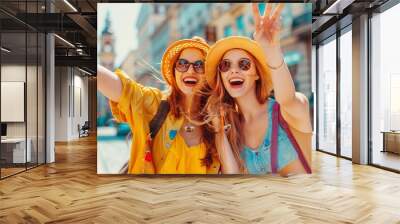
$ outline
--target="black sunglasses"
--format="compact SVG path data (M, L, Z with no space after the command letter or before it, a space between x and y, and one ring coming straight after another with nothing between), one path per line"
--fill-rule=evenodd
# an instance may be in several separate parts
M193 62L194 63L187 61L189 60L183 59L181 58L176 61L175 66L176 70L180 72L185 72L189 70L190 65L193 65L193 68L196 73L199 73L203 74L205 69L204 68L204 61L200 60Z
M219 71L222 72L228 72L231 67L232 63L231 61L227 59L222 59L224 60L221 60L218 66ZM244 71L248 71L251 67L251 63L250 59L246 58L242 58L238 61L238 65L240 69Z

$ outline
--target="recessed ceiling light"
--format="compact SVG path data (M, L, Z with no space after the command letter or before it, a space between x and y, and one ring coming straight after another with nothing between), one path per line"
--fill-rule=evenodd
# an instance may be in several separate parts
M64 1L74 12L78 12L78 10L69 2L67 1L69 0L64 0Z
M332 14L336 15L341 14L343 13L344 9L351 5L356 0L336 0L325 10L324 11L322 14L327 15Z
M79 70L84 73L91 76L92 74L87 71L82 69L78 67L78 71Z
M10 53L12 51L4 47L1 47L1 51L3 51L7 53Z
M60 36L56 34L53 35L65 43L73 48L75 48L75 45L74 45L65 39Z

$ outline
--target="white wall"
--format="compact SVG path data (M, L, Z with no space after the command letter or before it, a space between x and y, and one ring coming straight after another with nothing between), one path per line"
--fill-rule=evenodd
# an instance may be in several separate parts
M77 128L78 124L83 125L85 121L88 121L88 78L86 77L82 77L80 72L79 71L79 70L75 70L74 81L73 86L74 84L74 90L73 94L76 94L73 96L74 100L74 106L73 111L74 109L75 113L73 113L72 126L71 135L75 137L74 138L78 137L78 130ZM75 73L78 71L78 75Z
M45 123L44 118L44 92L43 88L44 86L43 77L44 75L40 66L38 67L28 65L26 68L25 64L3 64L1 67L1 81L10 82L22 82L26 83L26 108L25 105L25 101L23 102L24 106L20 109L24 115L26 111L26 120L21 122L6 122L7 126L7 137L12 138L25 138L26 135L31 144L30 146L31 150L32 160L34 163L38 157L39 159L39 163L44 163L45 144L44 139L44 127ZM13 110L9 107L2 107L1 110ZM24 94L24 90L21 90L22 94ZM6 111L9 112L13 111Z
M56 67L55 70L55 141L68 141L67 128L68 130L67 122L69 114L68 113L68 99L69 101L68 92L69 79L68 74L68 67Z
M78 128L78 124L83 125L88 119L88 78L82 76L83 74L77 69L69 67L56 67L56 78L55 109L56 128L55 141L68 141L79 138ZM80 112L80 105L82 111Z
M26 69L25 65L21 65L15 64L13 65L2 65L1 68L1 81L12 81L25 82ZM10 137L25 137L25 122L7 122L7 136ZM28 72L34 68L28 66ZM5 110L8 108L1 108L1 110ZM28 94L28 96L33 94Z

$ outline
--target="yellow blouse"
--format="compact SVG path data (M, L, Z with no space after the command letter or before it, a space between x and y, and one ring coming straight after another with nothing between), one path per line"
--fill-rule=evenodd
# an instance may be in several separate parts
M146 167L144 158L145 154L146 138L149 132L149 123L154 116L162 99L167 97L158 89L150 87L145 87L131 79L124 73L120 70L116 70L116 73L119 77L122 83L122 93L118 103L110 100L110 106L114 117L120 122L128 122L132 131L132 140L130 157L128 169L128 174L133 174L152 173L152 171ZM219 170L220 164L217 158L213 158L213 163L208 167L202 164L202 159L205 157L207 150L204 143L190 147L187 146L182 136L179 135L179 130L184 121L183 118L176 119L170 112L153 141L153 148L152 150L155 172L159 174L217 174Z

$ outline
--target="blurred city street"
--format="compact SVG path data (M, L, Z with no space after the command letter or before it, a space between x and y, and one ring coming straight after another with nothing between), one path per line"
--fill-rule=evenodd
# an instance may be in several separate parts
M144 85L166 90L166 86L161 77L160 66L162 55L170 43L179 39L191 38L197 36L204 38L210 45L222 38L235 35L253 38L254 24L250 3L184 3L180 4L174 3L152 3L110 4L98 4L98 62L110 70L121 69L135 81ZM313 111L314 102L311 84L311 18L312 4L285 4L281 18L282 27L281 36L281 44L283 49L285 61L292 75L297 91L301 92L308 97L310 104L310 111ZM98 114L97 121L98 131L99 171L104 172L110 172L117 169L107 157L111 155L121 155L120 148L127 147L120 140L116 140L114 146L110 136L114 136L119 139L124 138L130 131L126 124L121 124L114 121L106 98L98 91L97 102L97 110ZM266 3L260 3L259 8L260 12L264 11ZM114 135L108 131L102 127L109 127L114 128ZM130 50L128 46L135 46ZM117 159L122 162L122 157ZM311 118L315 117L310 113Z
M129 145L130 143L123 138L118 138L114 137L108 139L103 137L104 139L98 138L97 143L97 173L100 174L118 173L121 167L128 161L130 149ZM105 132L111 132L105 127L98 127L98 131L100 136L106 136Z

